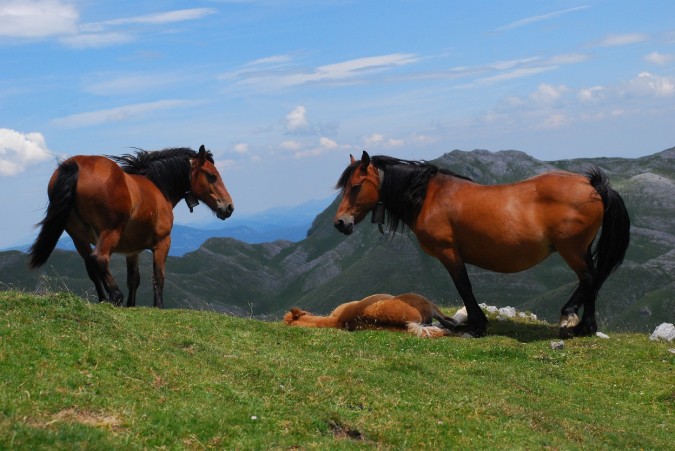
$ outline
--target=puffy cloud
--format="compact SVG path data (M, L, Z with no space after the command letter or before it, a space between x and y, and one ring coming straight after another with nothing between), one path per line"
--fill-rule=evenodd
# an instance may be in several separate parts
M569 89L564 85L554 86L547 84L540 84L537 90L531 94L530 93L530 98L534 101L540 104L550 104L554 103L560 99Z
M673 59L673 55L667 54L662 54L657 52L653 52L644 56L644 60L653 64L660 65L664 65L668 63Z
M578 94L578 99L583 102L593 102L601 100L605 97L606 88L602 86L593 86L595 87L581 89Z
M57 0L4 0L0 4L0 36L27 38L42 38L76 33L79 14L76 8L72 4Z
M396 147L404 145L404 141L399 139L385 138L382 134L376 133L372 134L363 138L362 139L363 144L366 148L387 147Z
M309 122L306 116L306 108L301 105L296 107L286 115L286 128L288 132L297 132L306 131L309 127Z
M53 158L41 133L30 133L24 134L11 129L0 128L0 176L14 176L26 170L28 166Z
M249 148L248 144L244 143L238 143L233 146L233 151L238 154L243 154L248 153L249 149Z
M649 95L657 97L669 97L675 94L675 77L664 77L655 75L648 72L642 72L634 79L630 81L628 88L628 93L634 95Z

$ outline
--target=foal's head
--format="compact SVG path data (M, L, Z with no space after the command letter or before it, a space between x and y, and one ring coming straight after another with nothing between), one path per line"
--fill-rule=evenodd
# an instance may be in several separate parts
M336 186L342 189L343 197L334 219L334 225L339 231L349 236L354 230L354 226L363 219L377 204L380 200L380 185L381 181L379 169L372 165L368 153L364 151L360 161L355 160L350 154L351 164L345 169Z
M213 163L212 158L208 158L204 145L202 145L199 150L197 157L191 160L191 178L190 182L192 194L212 209L216 214L218 218L223 220L231 216L234 209L232 199L226 188L218 171Z

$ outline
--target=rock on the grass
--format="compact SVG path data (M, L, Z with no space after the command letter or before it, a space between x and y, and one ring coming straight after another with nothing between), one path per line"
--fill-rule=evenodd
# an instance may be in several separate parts
M565 345L563 340L559 341L552 341L550 344L551 349L555 350L559 350L563 349Z
M649 338L654 341L661 339L669 342L675 340L675 326L671 323L663 323L656 327L656 328Z
M515 318L517 313L515 308L508 306L507 307L499 308L498 313L502 316L508 318Z

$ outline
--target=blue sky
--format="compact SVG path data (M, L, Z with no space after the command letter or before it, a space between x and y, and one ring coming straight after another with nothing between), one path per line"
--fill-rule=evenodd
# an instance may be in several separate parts
M148 150L205 144L213 152L239 215L334 196L333 186L352 153L386 154L411 159L432 159L454 149L521 150L543 160L596 156L639 157L675 146L675 2L602 0L454 1L241 0L183 1L0 0L0 210L4 216L0 248L29 241L46 205L46 184L59 158L77 154L122 154L137 146ZM203 222L212 216L202 205L192 216L182 203L175 210L177 223Z

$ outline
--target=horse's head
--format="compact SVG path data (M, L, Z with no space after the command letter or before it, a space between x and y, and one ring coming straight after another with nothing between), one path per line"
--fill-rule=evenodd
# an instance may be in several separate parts
M197 158L192 160L191 173L191 192L193 196L208 205L216 214L219 219L223 220L231 216L234 209L232 199L226 188L218 171L213 163L212 159L207 157L207 153L203 144L199 150ZM193 199L186 198L191 209L196 204Z
M294 307L289 312L285 314L284 318L284 322L289 325L291 325L302 317L308 314L308 312L299 309Z
M343 197L334 219L334 224L338 231L348 235L353 232L355 224L359 223L380 201L380 171L371 164L370 157L367 152L363 151L361 160L357 161L350 155L351 163L344 171L338 182L337 187L342 189Z

